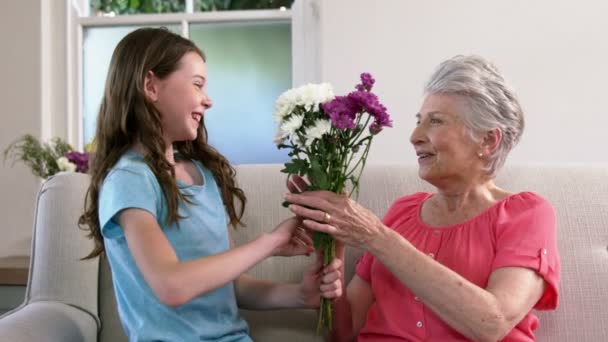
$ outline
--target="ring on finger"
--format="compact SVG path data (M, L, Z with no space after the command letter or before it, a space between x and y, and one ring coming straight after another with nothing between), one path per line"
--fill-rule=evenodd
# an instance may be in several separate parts
M329 213L325 212L324 213L324 221L327 223L329 223L331 219L331 215Z

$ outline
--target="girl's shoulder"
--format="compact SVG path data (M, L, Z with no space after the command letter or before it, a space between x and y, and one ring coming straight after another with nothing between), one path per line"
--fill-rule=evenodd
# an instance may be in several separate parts
M130 150L123 154L112 168L108 172L103 183L114 183L125 184L133 183L141 185L144 184L156 188L160 186L152 170L145 161L143 156L137 152Z

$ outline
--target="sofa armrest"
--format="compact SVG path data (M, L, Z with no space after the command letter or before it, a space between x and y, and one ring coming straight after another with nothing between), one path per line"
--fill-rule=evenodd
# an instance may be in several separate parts
M95 318L86 312L75 307L58 302L34 302L18 308L0 317L0 341L23 342L56 342L96 342L98 327Z

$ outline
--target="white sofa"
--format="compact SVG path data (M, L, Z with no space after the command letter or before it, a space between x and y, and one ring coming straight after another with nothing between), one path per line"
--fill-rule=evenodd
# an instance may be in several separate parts
M24 304L0 318L0 341L20 342L87 341L118 342L126 340L117 317L110 274L105 260L79 261L91 249L91 243L78 228L76 223L83 206L83 198L89 179L85 174L63 173L51 178L42 186L37 199L30 275ZM558 221L558 238L562 263L561 300L557 312L540 313L541 325L537 332L538 341L608 341L608 180L608 165L529 165L508 167L499 174L497 183L512 191L533 190L548 199L556 209ZM247 227L239 230L235 236L237 243L248 240L273 226L290 213L280 205L281 197L285 192L283 175L279 173L281 165L250 165L238 167L238 178L249 199L245 219ZM418 179L416 166L369 165L364 175L359 200L379 215L383 215L391 203L400 196L430 188ZM311 310L291 310L286 311L243 312L250 325L251 333L255 341L322 341L315 333L315 313ZM305 257L269 259L250 271L254 276L279 281L298 282L304 268L311 260ZM347 257L347 278L352 276L354 263L361 251L349 250Z

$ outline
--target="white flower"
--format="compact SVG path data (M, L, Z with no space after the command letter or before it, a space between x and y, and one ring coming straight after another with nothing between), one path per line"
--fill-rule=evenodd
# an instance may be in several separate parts
M61 157L56 160L56 161L60 171L74 172L76 169L76 165L68 160L66 157Z
M278 99L275 104L275 109L274 118L276 123L281 123L285 117L292 112L295 107L294 93L293 89L291 89L281 95Z
M285 135L291 136L295 134L298 129L302 126L302 124L304 117L303 115L292 115L291 117L281 124L280 129L280 130L284 132Z
M324 119L320 119L315 122L315 124L307 129L305 134L306 138L306 145L309 146L312 144L315 139L320 139L325 134L329 133L331 129L331 121Z
M274 144L277 145L281 144L285 140L286 136L285 132L280 128L282 127L278 127L275 136L273 140Z
M321 84L309 84L296 88L292 88L280 95L275 104L275 111L274 116L275 122L280 123L298 106L304 107L306 111L318 111L320 104L327 102L335 98L332 86L328 83L323 83Z

